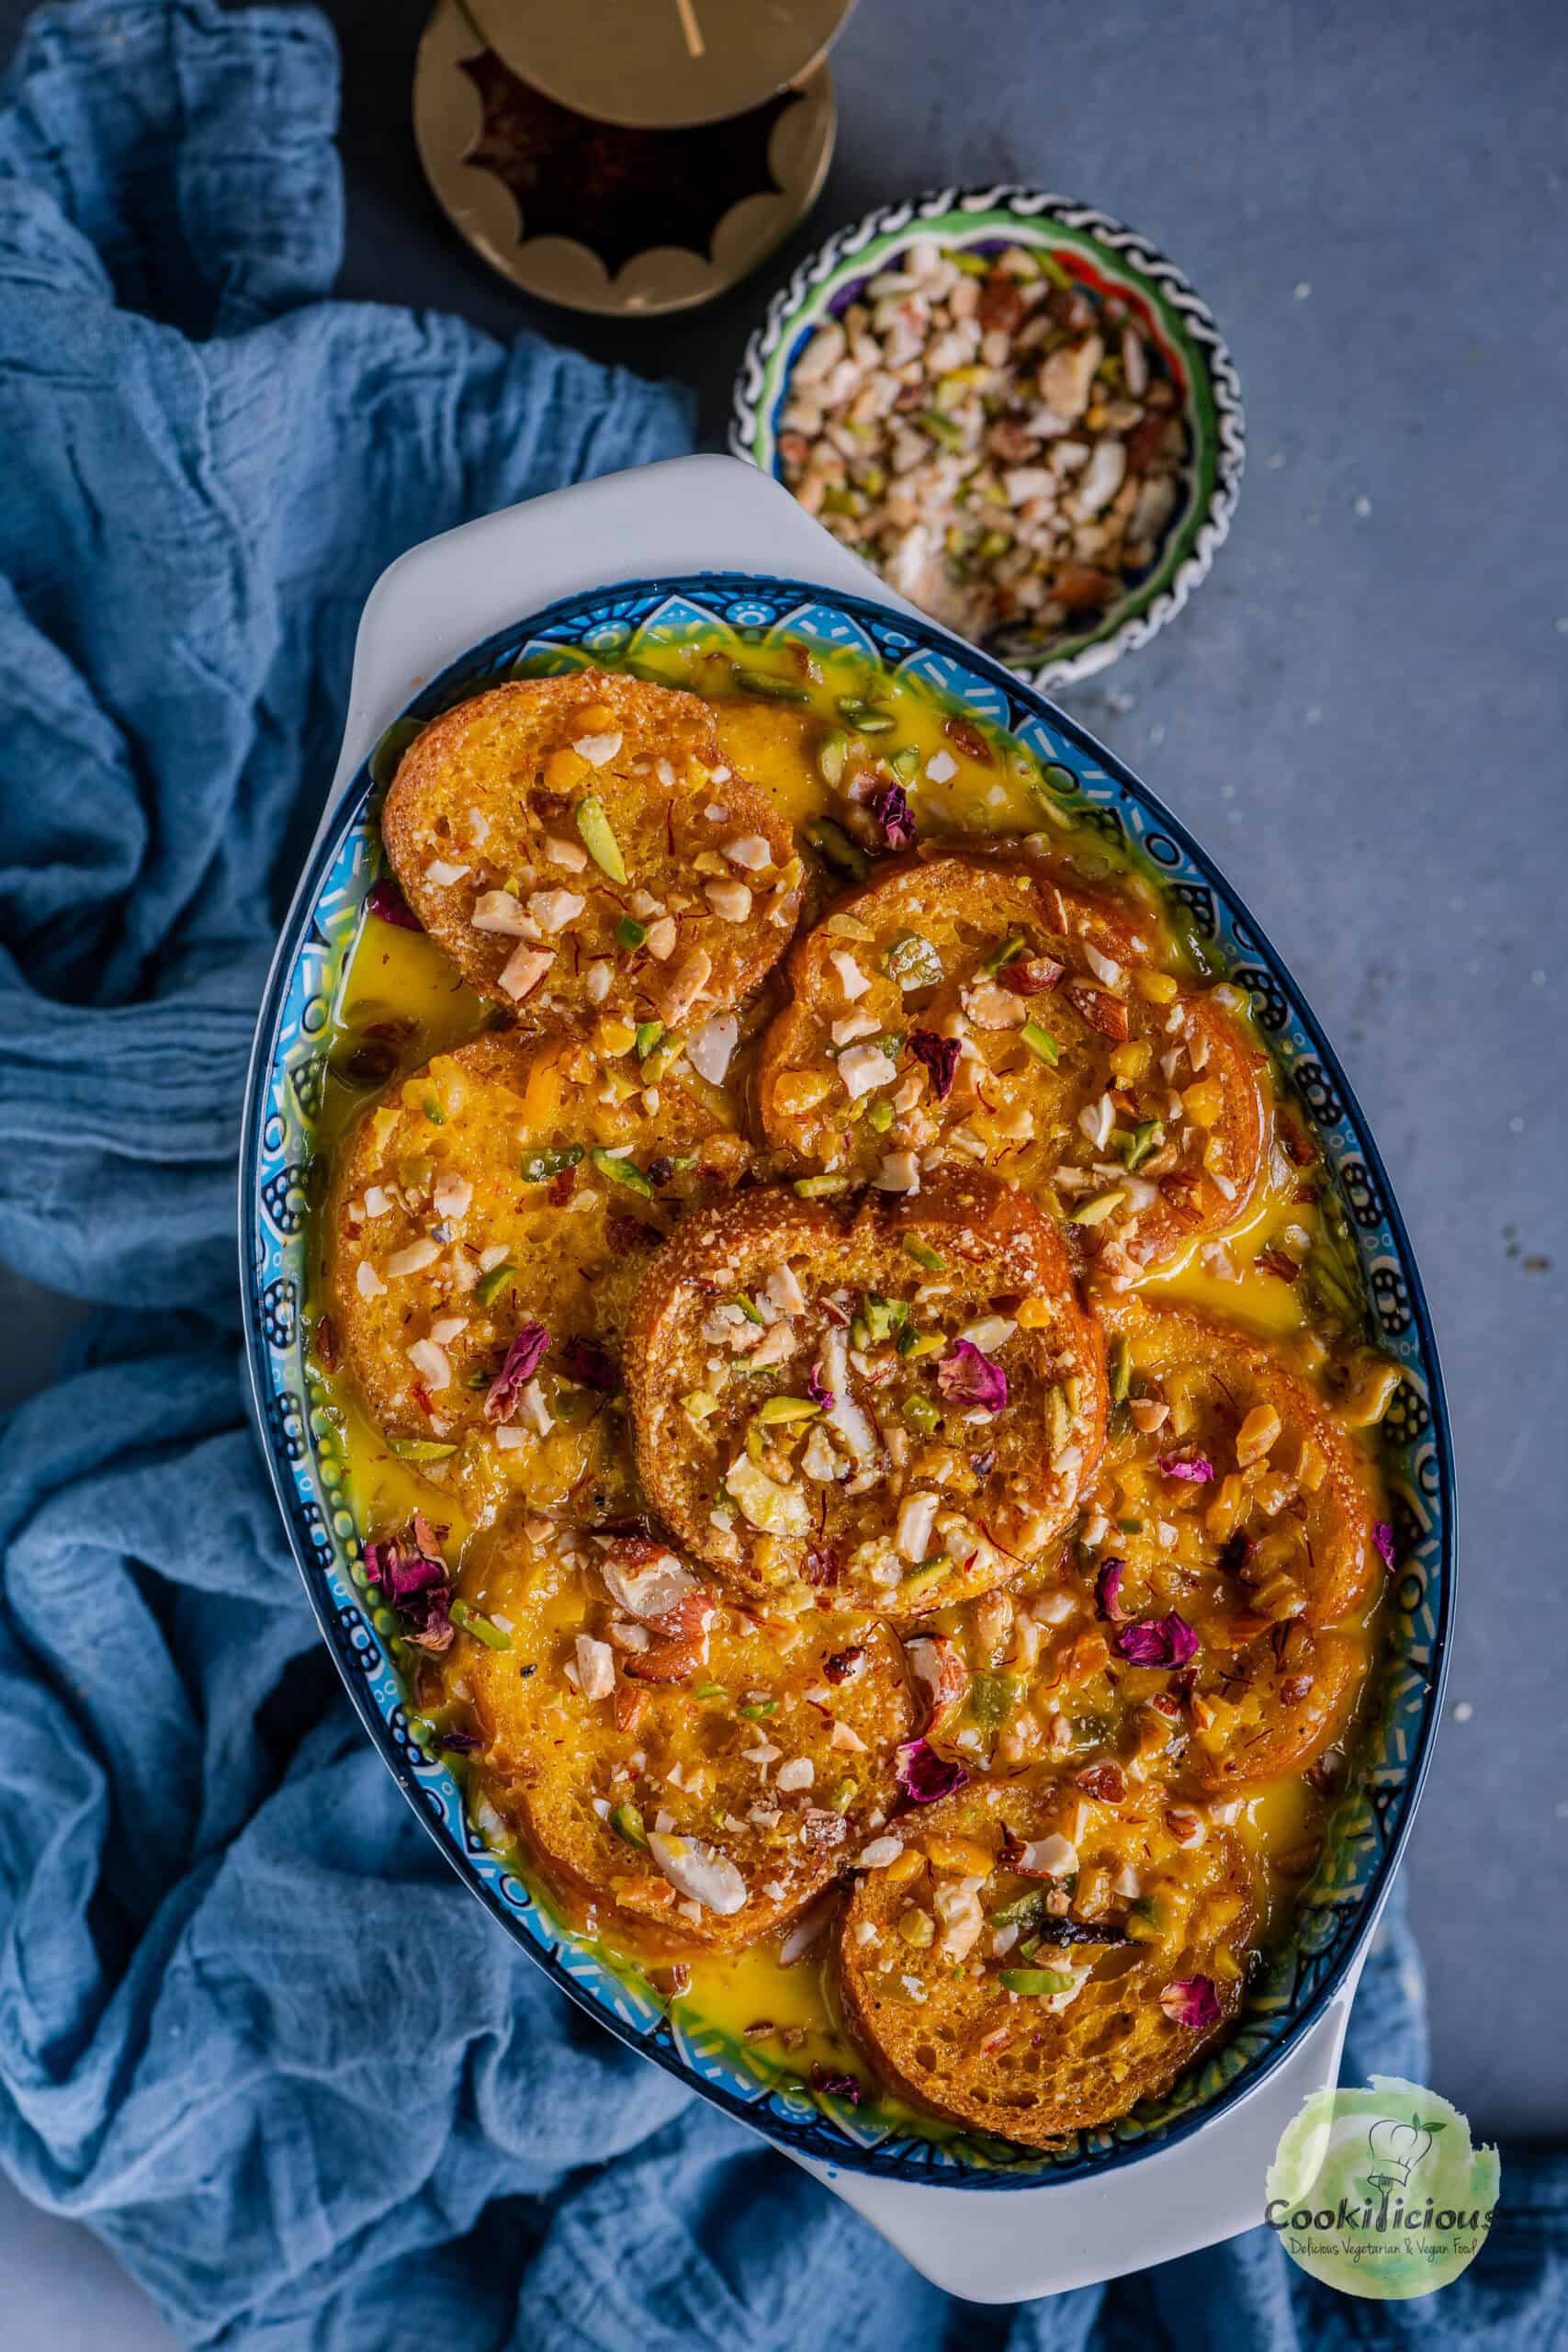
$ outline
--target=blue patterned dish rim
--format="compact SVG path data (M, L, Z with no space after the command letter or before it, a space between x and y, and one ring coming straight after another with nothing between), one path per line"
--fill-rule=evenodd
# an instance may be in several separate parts
M1024 2151L973 2132L924 2137L903 2118L822 2098L721 2029L670 2014L649 1989L558 1920L468 1815L452 1771L417 1745L349 1512L332 1426L312 1405L303 1329L313 1130L322 1100L331 1007L365 894L382 865L368 761L354 777L302 878L282 935L257 1023L241 1155L242 1288L254 1402L276 1491L311 1606L362 1722L413 1809L468 1888L554 1981L612 2031L771 2140L828 2165L925 2185L981 2188L1036 2187L1107 2173L1181 2141L1230 2109L1280 2065L1326 2008L1369 1932L1412 1825L1438 1716L1452 1606L1455 1527L1450 1432L1429 1315L1402 1218L1362 1112L1316 1019L1248 911L1185 829L1110 751L1016 675L930 624L860 597L766 575L727 572L637 582L575 595L496 633L427 684L404 714L422 720L514 673L573 667L574 647L609 663L660 642L794 639L861 652L1011 733L1043 763L1072 776L1059 797L1101 834L1143 853L1250 999L1260 1028L1320 1145L1344 1205L1381 1342L1403 1374L1386 1426L1398 1568L1356 1770L1331 1814L1318 1869L1302 1892L1292 1937L1250 1986L1236 2030L1160 2099L1049 2151Z

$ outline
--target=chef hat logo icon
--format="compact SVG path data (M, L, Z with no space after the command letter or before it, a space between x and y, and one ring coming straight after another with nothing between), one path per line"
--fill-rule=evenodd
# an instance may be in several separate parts
M1433 2146L1433 2132L1414 2117L1407 2122L1386 2117L1372 2123L1368 2134L1369 2152L1379 2170L1371 2177L1375 2186L1408 2188L1411 2175Z

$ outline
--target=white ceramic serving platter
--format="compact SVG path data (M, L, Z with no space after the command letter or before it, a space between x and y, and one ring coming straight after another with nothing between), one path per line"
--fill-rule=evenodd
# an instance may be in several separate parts
M682 458L602 479L480 519L416 547L385 571L367 601L360 626L342 753L317 834L318 847L339 804L380 736L429 679L516 617L609 582L729 571L765 572L848 593L908 615L912 609L815 523L778 483L729 457ZM981 2302L1006 2302L1060 2291L1183 2256L1262 2222L1265 2170L1285 2125L1310 2092L1336 2081L1347 2018L1374 1919L1369 1913L1355 1960L1325 2010L1279 2066L1190 2139L1117 2166L1112 2174L996 2192L921 2185L845 2169L786 2147L780 2149L849 2203L938 2287Z

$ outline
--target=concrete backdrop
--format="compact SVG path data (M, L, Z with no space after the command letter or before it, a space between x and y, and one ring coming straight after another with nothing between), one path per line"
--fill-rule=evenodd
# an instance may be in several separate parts
M1562 428L1568 381L1568 15L1557 0L1388 0L1373 10L1350 0L1109 0L1087 12L1042 0L863 0L839 49L840 153L809 231L725 303L683 321L616 327L525 304L452 234L421 179L409 132L409 91L422 0L332 0L345 58L343 143L350 201L344 296L450 308L502 337L525 325L699 389L705 438L718 443L739 348L772 289L820 234L877 203L927 186L1015 179L1077 196L1148 232L1212 302L1239 365L1248 411L1249 462L1236 525L1211 581L1158 643L1066 698L1210 844L1286 958L1338 1048L1384 1152L1429 1290L1454 1413L1464 1569L1448 1715L1406 1871L1431 1982L1435 2082L1483 2134L1567 2131L1568 1737L1564 1730L1565 1227L1562 1020L1568 1002L1568 481ZM19 2342L30 2315L57 2352L139 2352L167 2341L139 2299L79 2233L0 2200L0 2258ZM70 1310L11 1283L0 1399L48 1378ZM7 53L27 7L0 0L0 54Z

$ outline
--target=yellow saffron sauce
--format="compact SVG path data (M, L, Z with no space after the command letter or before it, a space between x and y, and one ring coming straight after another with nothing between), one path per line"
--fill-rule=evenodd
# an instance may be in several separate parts
M1133 893L1145 920L1157 919L1168 969L1191 971L1190 952L1152 872L1081 825L1029 754L995 738L999 757L980 763L945 730L951 709L918 683L874 673L863 659L820 650L807 677L786 646L748 648L746 675L773 677L807 701L772 702L737 678L731 657L689 644L639 651L638 673L713 699L724 753L799 829L832 811L834 794L819 775L812 748L843 695L872 699L897 716L897 740L920 755L908 795L922 840L1043 836L1079 854L1089 877ZM378 1087L355 1058L381 1024L400 1024L402 1068L469 1039L491 1017L431 939L367 915L344 961L333 1011L320 1141L328 1155ZM725 1957L682 1955L690 1978L676 1994L684 2014L747 2041L764 2079L805 2076L815 2063L836 2074L860 2064L835 2013L825 1939L805 1961L783 1968L772 1945ZM1321 1386L1323 1353L1310 1333L1307 1286L1260 1268L1257 1259L1291 1225L1324 1241L1322 1209L1302 1198L1292 1171L1276 1167L1236 1228L1224 1237L1237 1278L1226 1279L1192 1260L1139 1286L1144 1295L1196 1307L1276 1340L1296 1370ZM362 1537L374 1537L404 1525L417 1510L446 1531L445 1551L459 1560L456 1589L476 1609L486 1605L482 1568L461 1556L470 1531L456 1496L423 1480L414 1464L396 1457L361 1408L351 1377L331 1367L333 1348L321 1346L311 1367L316 1403L336 1425L346 1464L345 1498ZM1303 1774L1292 1774L1246 1795L1238 1825L1262 1862L1266 1942L1287 1932L1306 1853L1322 1832L1325 1804ZM592 1937L597 1923L541 1888L525 1853L514 1864L554 1915ZM605 1956L660 1986L658 1961L620 1948ZM467 1770L470 1801L501 1842L501 1819L483 1802L481 1770ZM941 786L925 779L928 757L947 752L955 771ZM1360 1433L1371 1491L1380 1493L1374 1430ZM310 1315L322 1315L319 1230ZM1378 1631L1374 1603L1359 1626L1370 1657ZM744 1064L730 1080L739 1100L750 1099ZM918 2128L938 2135L950 2128L923 2116ZM1247 1027L1246 999L1236 990L1233 1010ZM777 974L768 985L782 1002L785 985ZM931 1622L950 1631L940 1610Z

